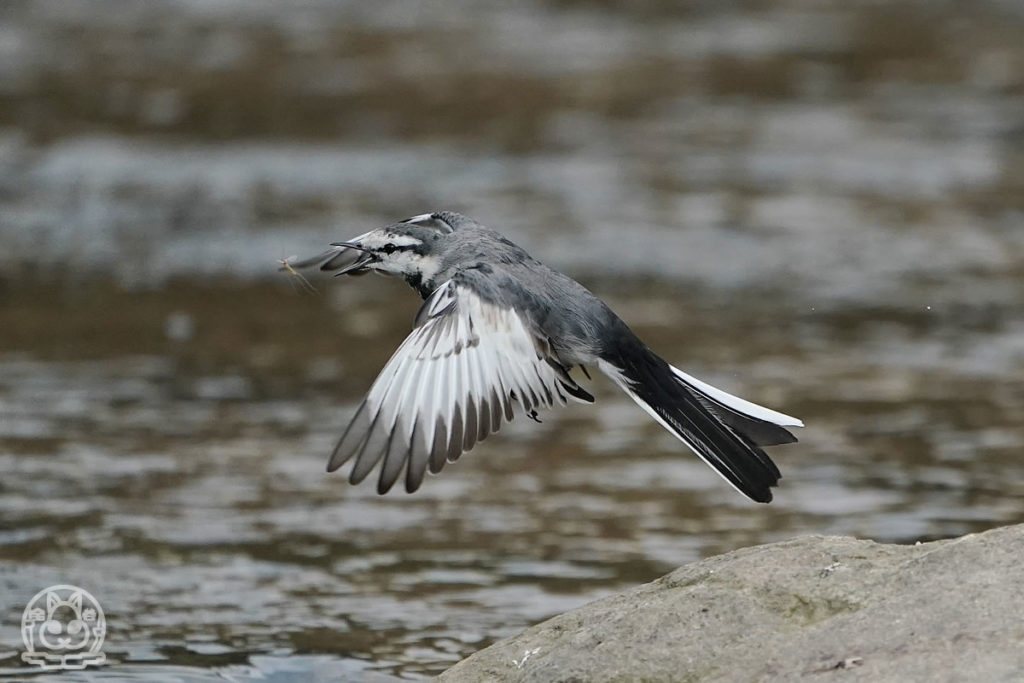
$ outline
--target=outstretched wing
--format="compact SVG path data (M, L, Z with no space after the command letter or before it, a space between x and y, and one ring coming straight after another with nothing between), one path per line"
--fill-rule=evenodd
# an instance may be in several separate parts
M382 461L377 492L387 493L405 468L405 489L411 493L419 487L427 470L437 474L447 461L453 461L514 417L513 402L517 402L528 415L540 407L548 408L571 399L592 403L593 397L577 385L565 368L552 354L545 340L537 338L516 310L500 308L483 300L467 288L448 280L425 301L416 318L415 327L380 373L337 445L327 466L331 472L355 457L349 480L358 484Z

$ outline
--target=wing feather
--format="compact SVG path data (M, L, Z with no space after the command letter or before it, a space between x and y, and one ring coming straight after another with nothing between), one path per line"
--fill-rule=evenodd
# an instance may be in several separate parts
M514 401L526 412L565 403L565 391L580 399L590 398L568 375L545 341L541 342L517 310L503 309L482 299L468 288L451 281L440 286L427 300L416 317L416 327L390 359L371 388L333 452L328 465L329 472L354 459L348 480L359 484L380 463L378 492L387 492L405 471L405 489L411 493L421 485L427 471L438 474L447 461L453 461L515 417Z
M478 415L475 402L475 370L471 365L471 354L468 348L463 347L456 350L456 355L460 361L459 368L459 375L463 386L464 408L464 426L462 444L462 452L472 449L476 442L477 432L477 419ZM461 454L460 452L455 455L456 460Z
M453 390L452 377L454 370L449 358L442 357L433 363L437 379L434 389L434 395L433 412L427 411L426 416L434 415L436 431L432 449L429 459L429 471L433 474L439 473L447 461L448 446L451 432L454 421L454 406L448 404L447 398Z
M432 453L438 447L436 440L439 428L442 432L445 426L436 419L431 419L430 415L436 415L438 401L436 400L437 384L444 376L438 376L438 370L442 363L422 363L423 374L417 387L417 392L413 401L414 405L424 405L422 417L416 421L417 433L413 439L406 470L406 491L415 491L422 482ZM436 340L431 341L436 347Z
M406 463L407 459L411 459L415 446L414 442L418 416L414 414L410 415L401 411L401 407L415 401L415 396L419 388L419 379L426 364L420 362L410 363L409 370L401 376L401 385L398 390L398 399L387 451L381 466L378 488L379 493L387 492L397 479Z

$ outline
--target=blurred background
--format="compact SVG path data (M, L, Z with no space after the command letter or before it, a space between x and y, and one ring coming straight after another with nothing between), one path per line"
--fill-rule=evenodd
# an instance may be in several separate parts
M846 534L907 544L1024 521L1024 57L1024 4L1010 0L868 2L800 0L350 2L9 0L0 9L0 673L20 673L20 612L35 593L50 584L73 583L93 593L107 611L109 675L167 680L292 680L426 676L526 625L711 554L802 534ZM607 382L590 384L599 402L511 424L415 493L384 496L324 473L325 459L354 407L409 327L420 301L403 283L377 278L301 281L278 270L280 260L435 208L466 212L592 288L672 363L731 392L805 419L800 444L771 450L785 477L770 507L745 501Z

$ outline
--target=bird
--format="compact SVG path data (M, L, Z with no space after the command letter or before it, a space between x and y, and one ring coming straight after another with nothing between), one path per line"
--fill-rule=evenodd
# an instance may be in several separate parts
M468 217L452 211L439 211L408 218L344 241L311 258L289 262L288 268L318 267L337 276L376 273L403 278L424 300L408 335L376 378L333 450L326 468L331 473L353 459L348 478L353 485L361 482L379 465L377 492L387 493L403 473L406 492L418 490L428 471L434 475L519 414L539 421L539 410L574 402L593 403L595 398L571 374L577 367L590 380L589 368L598 368L655 420L715 470L736 490L756 502L768 503L782 474L762 447L797 442L789 427L803 427L803 421L724 392L674 367L649 348L605 303L572 278L545 266L507 238Z

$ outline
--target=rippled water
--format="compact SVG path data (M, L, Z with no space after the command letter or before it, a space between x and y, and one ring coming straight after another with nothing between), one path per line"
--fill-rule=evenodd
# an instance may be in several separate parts
M56 582L82 585L103 603L109 627L105 676L167 680L383 680L426 676L531 623L713 553L806 533L836 533L907 543L1024 521L1024 315L1024 90L1019 8L1012 3L978 2L968 16L951 6L784 3L646 3L630 14L599 3L419 5L310 2L283 14L274 3L89 3L12 3L0 29L0 525L0 674L20 675L20 610L39 589ZM381 496L324 472L325 459L353 407L408 329L419 302L403 284L376 278L312 282L315 294L276 270L276 261L438 206L463 210L504 231L545 261L581 278L671 362L721 387L805 419L800 444L771 451L785 476L771 506L748 504L606 381L590 385L599 401L510 425L412 494Z

